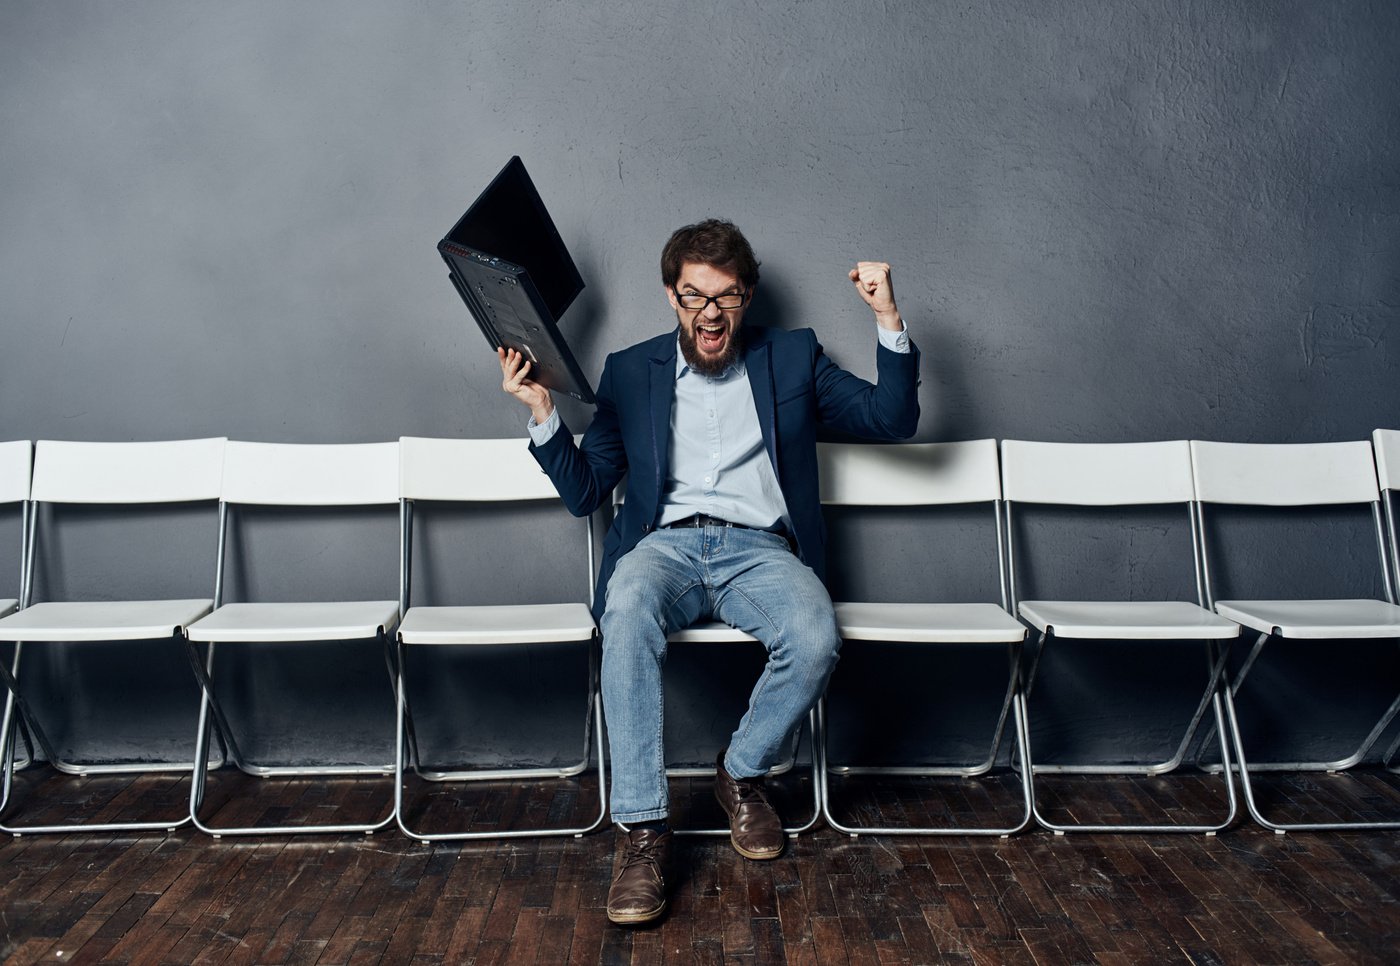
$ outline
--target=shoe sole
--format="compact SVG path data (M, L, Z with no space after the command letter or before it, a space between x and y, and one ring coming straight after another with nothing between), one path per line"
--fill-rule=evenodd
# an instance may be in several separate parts
M635 913L613 913L610 909L607 913L608 919L613 923L619 925L640 925L648 923L660 918L665 912L668 904L664 901L655 910Z
M775 851L765 852L755 852L742 848L735 839L731 835L731 845L740 855L750 860L761 861L771 860L779 858L783 853L784 849L779 849Z

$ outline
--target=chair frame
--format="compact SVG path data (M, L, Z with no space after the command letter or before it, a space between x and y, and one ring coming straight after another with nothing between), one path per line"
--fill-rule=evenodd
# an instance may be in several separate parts
M245 774L262 778L318 778L388 776L394 775L393 763L377 766L290 766L257 764L248 760L239 747L226 715L217 699L214 680L214 661L218 644L237 645L240 641L207 642L202 655L198 643L186 635L184 641L190 665L200 686L201 701L196 742L196 761L207 752L211 728L232 762ZM371 834L389 827L395 821L396 813L392 798L388 814L375 822L258 826L213 826L200 817L199 811L204 802L207 769L196 769L189 799L188 819L199 830L216 838L228 835ZM214 614L223 606L230 509L236 504L225 497L220 499ZM387 630L381 626L375 636L384 655L392 693L398 690L398 670ZM343 508L368 504L335 502L324 505ZM306 503L265 503L274 506L310 506Z
M110 775L190 772L196 774L223 763L227 750L221 741L221 754L213 760L202 758L199 750L189 762L95 763L71 762L61 758L20 690L19 675L24 643L16 640L11 664L0 663L0 675L7 692L3 721L0 725L0 771L0 815L8 807L13 788L14 772L20 767L14 757L16 732L23 734L28 750L26 765L34 760L34 750L30 735L55 771L79 777ZM15 825L0 822L0 829L18 838L25 834L63 834L71 832L117 832L174 831L191 821L187 813L175 819L134 822L70 823L38 825ZM32 606L34 560L38 539L39 505L44 501L32 497L23 504L20 612ZM53 500L57 504L80 503L118 507L118 502ZM171 499L158 501L160 505L195 503L205 500ZM183 641L183 628L175 628L170 641L178 647ZM205 442L200 440L170 442Z
M1026 830L1034 821L1034 792L1031 777L1028 722L1022 689L1025 635L1020 640L1006 644L1009 667L1007 687L994 729L987 759L976 764L964 766L886 766L830 765L828 752L825 695L818 704L821 742L821 807L823 819L834 829L854 838L863 835L995 836L1005 838ZM1020 770L1023 816L1015 825L987 827L972 826L916 827L862 826L841 821L833 814L829 783L831 774L915 777L976 777L987 774L994 769L1004 741L1008 715L1012 720L1015 750L1023 763ZM991 447L991 468L995 478L995 499L983 501L991 504L995 538L1000 608L1010 616L1005 542L1003 535L1003 510L995 440L984 440ZM963 501L935 502L900 500L900 506L942 507L967 504ZM922 444L959 447L975 445L970 443ZM857 506L874 505L842 500L838 505ZM883 446L902 444L873 444Z
M578 762L561 767L526 767L490 769L433 770L423 768L407 694L407 646L400 633L396 635L398 674L396 680L395 794L395 821L404 834L422 843L562 836L581 837L604 826L608 822L606 765L600 678L600 637L596 628L586 642L589 660L582 757ZM473 832L424 832L409 826L404 817L405 770L409 766L419 778L431 782L564 779L577 777L586 771L596 751L598 765L599 813L589 825L536 829L519 829ZM416 498L400 493L400 614L406 618L411 608L414 503L418 502L441 504L498 503L506 500L464 500ZM594 594L596 569L594 524L591 516L585 520L587 543L587 577L590 600ZM410 438L403 438L400 445L412 445Z
M1342 758L1328 761L1248 762L1234 699L1267 643L1276 635L1271 632L1259 632L1240 669L1231 676L1226 703L1230 738L1235 750L1234 765L1224 758L1220 769L1238 769L1247 810L1256 822L1280 835L1292 831L1373 830L1400 829L1400 820L1375 822L1275 822L1264 815L1256 800L1250 772L1321 772L1334 773L1350 769L1362 761L1400 711L1400 694L1395 699L1355 750ZM1385 491L1378 489L1376 498L1370 505L1386 601L1392 605L1398 603L1387 552L1387 538L1382 513ZM1193 504L1193 519L1198 530L1205 597L1211 609L1217 608L1210 566L1204 500L1199 497ZM1391 762L1400 744L1398 737L1384 756L1383 765L1392 771ZM1300 504L1307 506L1341 506L1347 503L1318 502ZM1227 501L1209 501L1228 506L1244 505ZM1393 545L1395 533L1392 518L1390 536Z
M1394 599L1400 599L1400 541L1397 537L1397 514L1394 505L1397 491L1400 491L1400 430L1377 429L1373 433L1373 448L1377 465L1380 500L1384 513L1385 528L1388 540L1391 570L1390 580ZM1400 751L1400 735L1396 736L1383 758L1383 765L1392 772L1400 775L1400 764L1396 764L1397 755Z
M29 497L30 478L32 471L33 447L29 440L0 444L0 448L21 443L27 448L27 458L23 473L24 478L21 490L16 492L17 499L7 499L0 493L0 502L15 502L19 504L21 516L19 563L20 567L18 596L14 605L0 613L0 618L16 611L26 598L29 573L27 550L29 539L30 504ZM10 723L15 711L16 693L6 686L4 715L0 720L0 756L7 754L8 743L13 739ZM31 737L25 728L21 717L15 730L22 736L26 746L26 754L23 760L15 762L15 770L20 770L33 763L34 749ZM0 793L0 815L8 801L9 783L5 779L3 789ZM13 662L9 668L7 682L14 679L18 672L18 655L12 655ZM0 673L4 673L4 664L0 661Z
M1232 712L1230 691L1225 687L1231 638L1204 639L1208 672L1206 687L1172 756L1163 761L1144 765L1110 764L1033 764L1031 774L1114 775L1160 776L1171 773L1183 764L1207 711L1211 709L1218 729ZM1178 833L1215 835L1231 826L1238 816L1238 800L1231 775L1229 742L1221 734L1219 744L1222 759L1227 765L1223 772L1228 806L1225 818L1213 823L1158 824L1060 823L1051 821L1042 813L1038 799L1032 801L1036 823L1058 835L1074 832L1125 833ZM1203 578L1203 566L1193 500L1180 501L1187 512L1191 528L1191 548L1196 579L1197 605L1211 613ZM1020 613L1021 599L1018 592L1013 517L1013 499L1005 497L1005 516L1008 574L1012 606ZM1026 675L1024 690L1027 712L1026 729L1030 730L1028 705L1043 654L1056 635L1052 626L1039 633L1036 651ZM1138 508L1173 504L1153 500L1146 502L1086 502L1084 506ZM1050 501L1025 501L1050 506L1076 505ZM1003 454L1008 441L1002 440Z

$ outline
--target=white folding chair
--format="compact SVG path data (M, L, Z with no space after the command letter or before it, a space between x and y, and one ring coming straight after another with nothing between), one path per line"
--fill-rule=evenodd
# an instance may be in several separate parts
M21 524L19 593L23 598L28 577L25 552L27 541L29 514L29 499L32 465L32 444L26 440L0 443L0 504L19 504L21 512ZM0 598L0 618L16 610L19 602L18 598Z
M305 508L391 506L398 505L398 443L358 444L276 444L230 441L227 446L221 492L215 606L212 613L185 629L189 656L202 690L195 759L201 761L209 740L211 716L233 759L245 773L261 777L326 777L394 774L394 765L271 765L251 763L242 753L215 694L214 658L217 645L238 645L249 660L270 657L272 649L253 645L377 641L382 649L393 688L397 676L388 634L399 623L398 600L314 602L224 602L224 577L231 546L228 538L230 509L235 506L268 506ZM391 791L386 788L387 815L370 823L290 824L218 826L200 816L206 785L204 769L195 769L188 816L200 830L216 836L231 835L375 832L394 822ZM198 644L208 645L205 655L199 655Z
M836 602L836 614L844 640L937 645L969 644L1005 647L1011 670L985 761L967 766L831 766L827 751L829 728L825 714L825 699L819 703L822 812L829 825L846 834L919 835L1010 835L1027 828L1033 820L1032 789L1020 680L1021 654L1028 629L1009 614L1001 522L1001 494L996 440L988 439L967 442L869 445L819 444L822 501L826 506L923 508L988 503L992 511L989 550L993 547L1000 590L1000 603L911 602L907 603ZM993 770L1002 744L1008 713L1012 719L1015 745L1021 761L1022 816L1016 823L978 826L878 827L843 823L832 814L829 775L980 776Z
M1373 442L1388 542L1390 562L1392 571L1391 586L1395 594L1400 595L1400 541L1397 537L1397 512L1395 506L1396 494L1400 492L1400 430L1377 429L1373 433ZM1397 755L1400 751L1400 734L1386 752L1383 761L1390 771L1400 773L1400 765L1395 764Z
M203 770L208 763L198 752L192 761L173 763L126 762L81 763L61 760L19 689L19 667L24 646L56 643L107 644L170 638L178 646L184 628L211 610L211 599L32 602L35 548L40 504L93 504L128 507L151 504L180 504L217 500L225 439L212 439L133 443L40 441L36 446L27 525L27 544L21 610L0 620L0 640L16 644L11 667L0 666L14 701L7 704L3 727L4 773L3 805L9 801L15 764L12 728L15 709L53 767L68 774L84 775ZM136 822L87 822L29 825L3 824L0 828L13 834L82 831L129 831L173 829L188 821L188 815Z
M705 620L668 635L667 644L732 645L761 645L757 638L717 620ZM811 745L809 774L812 791L812 811L800 822L791 822L784 826L784 833L794 838L814 828L821 820L821 803L818 712L815 706L808 714L806 727ZM713 765L700 766L667 765L666 776L673 779L713 778L716 772ZM802 727L793 737L792 751L787 760L777 765L768 772L768 778L789 774L796 766L800 748ZM727 825L723 827L673 828L674 835L682 836L729 836L732 832ZM614 489L614 507L621 506L625 494L626 478Z
M481 504L501 504L560 500L556 489L528 452L528 439L437 439L404 437L399 440L402 545L403 549L401 604L405 614L398 630L398 664L395 807L399 828L419 842L568 835L580 836L601 827L607 820L606 780L604 776L602 708L598 685L597 629L587 602L508 605L445 606L411 606L414 523L414 505L430 502ZM582 759L565 767L452 770L423 769L408 703L409 647L423 654L440 647L522 646L583 643L588 654ZM490 831L426 832L411 826L404 799L406 766L428 781L527 780L576 777L590 765L591 746L597 750L598 774L598 815L586 825ZM588 553L584 563L591 593L594 573L592 520L586 526Z
M1302 444L1252 444L1191 441L1207 598L1218 613L1258 633L1255 643L1233 680L1231 694L1237 694L1266 645L1272 638L1315 641L1400 639L1400 615L1387 557L1375 463L1370 441ZM1205 505L1265 507L1332 507L1370 505L1379 559L1387 599L1216 600L1208 550ZM1338 760L1248 763L1234 702L1227 702L1230 728L1247 806L1255 821L1275 831L1400 828L1400 821L1326 821L1280 822L1264 816L1255 794L1250 771L1342 771L1361 762L1400 710L1398 696L1354 752Z
M1395 506L1396 494L1400 492L1400 430L1376 429L1373 434L1373 443L1387 535L1392 576L1391 585L1393 593L1400 594L1400 539L1396 536L1400 527L1397 523L1397 512Z
M1206 645L1208 673L1207 685L1175 753L1168 760L1148 765L1105 764L1101 765L1035 764L1032 774L1056 773L1162 775L1179 768L1206 710L1213 708L1217 726L1224 721L1223 705L1228 701L1222 685L1229 641L1239 636L1238 625L1207 610L1196 543L1190 453L1186 441L1112 444L1049 443L1006 440L1002 442L1003 495L1006 505L1011 596L1019 615L1041 634L1025 687L1028 701L1041 658L1052 640L1199 641ZM1088 507L1140 507L1181 504L1192 524L1190 547L1196 574L1198 602L1170 601L1019 600L1012 509L1017 503ZM1184 824L1058 823L1045 818L1038 796L1035 802L1036 821L1053 832L1191 832L1213 834L1230 826L1238 810L1230 773L1228 744L1220 737L1228 811L1220 821Z
M32 444L26 440L0 443L0 504L18 504L20 511L19 571L18 598L0 598L0 617L4 617L18 609L19 599L24 597L28 578L25 552L28 540L29 499L32 465ZM14 695L7 689L5 701L4 727L0 729L0 749L4 749L12 738L9 726L13 709ZM32 757L32 747L22 762L17 762L16 768L27 767ZM11 674L17 673L17 666L11 665ZM0 802L0 811L4 803Z

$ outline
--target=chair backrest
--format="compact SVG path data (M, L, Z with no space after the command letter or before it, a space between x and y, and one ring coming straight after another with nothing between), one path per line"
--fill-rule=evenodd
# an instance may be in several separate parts
M989 502L1001 499L996 440L986 439L963 442L896 444L819 443L818 448L821 495L823 504L841 506L929 506Z
M1396 514L1393 505L1393 494L1400 493L1400 430L1377 429L1373 433L1373 446L1379 485L1384 494L1388 497L1384 505L1384 513L1389 540L1389 553L1392 583L1389 589L1393 599L1396 585L1400 585L1400 536L1397 532Z
M1196 495L1200 502L1258 506L1311 506L1374 503L1379 499L1375 464L1370 441L1328 443L1278 444L1226 443L1192 440L1190 444Z
M510 503L561 500L556 488L529 451L528 438L485 439L462 439L402 437L399 442L399 494L406 503L401 520L402 548L400 602L405 611L409 607L413 583L414 514L411 506L420 500L465 503ZM581 523L587 534L586 572L590 600L594 589L595 574L592 520L590 516Z
M30 497L32 462L32 445L28 440L0 442L0 504L26 501Z
M1373 434L1373 446L1380 489L1400 491L1400 430L1376 429Z
M1252 507L1330 507L1370 504L1376 528L1377 548L1387 599L1393 600L1393 588L1380 521L1380 489L1377 482L1376 461L1370 440L1323 443L1263 444L1192 441L1191 446L1197 500L1202 507L1200 532L1207 591L1213 601L1215 595L1204 504L1219 504Z
M30 497L37 502L76 504L138 504L188 502L218 499L226 439L220 438L150 442L81 442L41 440L36 444Z
M1193 498L1190 451L1187 441L1100 444L1082 443L1059 443L1006 440L1001 443L1003 496L1007 501L1080 506L1139 506L1190 502Z
M400 494L404 499L474 502L497 502L559 499L558 493L552 482L529 452L529 440L523 438L501 439L450 439L403 437L399 440L400 476Z
M1011 505L1017 503L1080 507L1154 507L1177 503L1187 508L1189 520L1193 496L1189 443L1184 440L1134 443L1059 443L1005 440L1001 444L1002 492L1007 505L1007 555L1012 607L1018 606L1021 597ZM1204 588L1193 534L1190 547L1198 602L1204 602Z
M936 443L819 443L817 449L822 504L828 507L880 508L885 507L939 507L990 504L993 510L989 520L995 537L995 563L1002 607L1009 606L1000 510L1001 491L996 440L982 440ZM960 573L976 572L977 567L965 561ZM926 595L927 587L918 592Z
M356 506L394 504L399 501L399 443L393 442L359 444L282 444L230 441L226 449L221 493L224 503L281 506Z
M32 445L28 440L0 442L0 504L23 503L29 499L31 486L32 456ZM20 537L20 551L21 557L19 591L19 600L27 600L28 561L24 558L28 539L28 514L26 505L23 509Z
M41 440L35 444L30 499L37 503L98 506L126 506L181 504L218 501L226 441L225 437L147 442L85 442ZM34 591L34 558L40 528L36 517L31 515L23 598L27 606ZM146 567L136 567L126 552L122 563L127 572L146 575ZM131 520L144 528L146 523L139 515ZM169 557L169 548L162 545L162 556Z

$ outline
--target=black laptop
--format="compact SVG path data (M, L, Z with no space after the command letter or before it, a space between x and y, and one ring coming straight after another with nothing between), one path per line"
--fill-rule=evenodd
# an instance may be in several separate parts
M533 363L530 378L552 390L592 404L595 396L558 328L558 321L585 285L519 156L511 158L437 247L448 266L450 278L493 350L499 347L515 348Z

